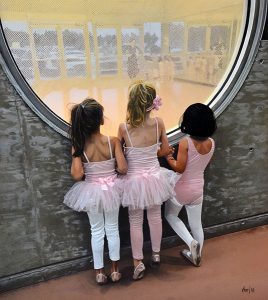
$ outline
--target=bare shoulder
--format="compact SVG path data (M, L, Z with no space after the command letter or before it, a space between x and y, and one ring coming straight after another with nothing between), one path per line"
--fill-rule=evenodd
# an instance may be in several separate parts
M179 141L179 147L180 149L184 149L187 150L188 148L188 141L186 137L182 139Z
M110 140L113 145L116 145L117 143L120 144L120 142L119 138L114 136L110 136Z
M163 119L159 117L156 117L156 119L159 125L160 124L164 124Z
M160 129L165 128L164 121L163 122L162 118L158 117L156 117L157 122Z
M119 126L119 131L122 133L126 132L125 131L125 123L120 123Z

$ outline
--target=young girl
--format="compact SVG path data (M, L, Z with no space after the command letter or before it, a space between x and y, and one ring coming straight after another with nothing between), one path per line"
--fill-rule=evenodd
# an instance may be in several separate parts
M85 211L88 215L91 228L91 241L94 264L94 269L96 269L96 283L103 284L107 282L107 277L104 273L103 253L104 247L104 239L105 233L108 241L109 255L112 262L110 278L114 282L120 280L121 276L118 269L120 242L118 228L118 214L121 203L121 196L122 190L120 181L117 177L116 171L122 174L127 173L127 164L123 154L121 144L118 138L114 137L105 136L100 133L100 126L104 124L103 108L95 99L86 99L80 104L74 106L71 112L71 125L72 157L71 173L74 179L78 181L68 192L64 198L64 203L71 208L77 211ZM84 176L85 181L81 181Z
M147 217L150 229L150 233L152 246L152 263L160 263L160 246L162 234L161 204L173 196L175 183L178 179L178 175L174 172L160 167L157 157L167 155L170 151L165 129L163 121L159 118L151 118L150 114L153 109L158 109L161 104L161 98L157 95L154 87L148 83L143 81L139 81L132 84L129 89L129 99L127 109L127 122L119 125L119 138L124 142L125 154L128 165L128 172L124 179L124 190L123 194L122 205L129 208L130 235L134 267L133 279L135 280L143 277L145 269L143 262L143 220L144 210L147 210Z
M189 246L190 251L186 249L182 251L182 255L192 262L196 266L200 266L201 254L204 238L201 220L201 214L203 198L204 174L205 169L211 159L215 148L213 139L210 138L216 130L216 121L212 110L204 104L197 103L188 107L184 113L181 125L181 131L189 135L180 141L178 153L176 161L171 154L166 156L168 163L173 170L182 174L175 187L176 199L169 200L165 205L165 216L170 225L173 229L185 242ZM185 204L192 236L183 223L178 217L180 211Z

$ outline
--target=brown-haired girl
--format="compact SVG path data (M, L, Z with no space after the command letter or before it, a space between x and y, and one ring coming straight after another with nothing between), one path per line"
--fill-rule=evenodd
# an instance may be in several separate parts
M78 181L68 192L64 198L64 203L71 208L77 211L85 211L88 215L91 228L91 241L94 264L94 269L96 269L96 283L103 284L107 282L107 277L104 272L103 254L104 246L104 239L105 233L108 241L109 255L112 262L110 278L114 282L120 280L121 276L118 270L120 243L118 228L118 214L121 203L121 182L117 177L116 171L122 174L127 173L127 164L123 154L121 144L118 138L106 136L100 133L100 126L104 124L103 108L95 99L86 99L80 104L73 106L71 113L71 126L72 158L71 173L74 179ZM81 180L85 177L84 181Z
M174 188L175 184L178 179L178 175L174 172L160 167L157 157L167 155L171 151L169 146L163 121L159 118L152 118L150 115L153 109L158 110L161 103L161 98L156 95L156 90L151 84L144 81L139 81L132 84L129 88L129 99L127 109L127 117L126 122L119 125L119 139L123 142L128 165L128 172L124 179L124 189L122 201L122 205L129 208L130 233L134 268L133 279L136 280L144 276L145 267L143 263L143 220L144 210L147 210L147 217L150 229L150 233L152 246L152 255L151 260L153 264L160 264L160 248L162 233L161 204L165 201L174 196Z

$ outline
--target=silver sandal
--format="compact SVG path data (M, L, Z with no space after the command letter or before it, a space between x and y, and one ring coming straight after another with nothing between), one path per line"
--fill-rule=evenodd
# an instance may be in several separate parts
M154 266L159 266L160 264L160 254L152 254L151 259L151 264L152 268Z
M191 252L187 249L185 249L181 251L181 255L184 257L194 265L194 266L199 267L201 262L201 257L202 256L198 255L198 259L194 261L193 256L192 258Z
M191 250L191 255L193 262L194 265L196 266L200 266L201 259L200 252L200 244L195 240L194 239L191 243L191 247L190 252Z
M137 267L134 269L133 278L134 280L138 280L142 278L143 278L144 274L145 268L144 264L142 263L143 262L139 263Z

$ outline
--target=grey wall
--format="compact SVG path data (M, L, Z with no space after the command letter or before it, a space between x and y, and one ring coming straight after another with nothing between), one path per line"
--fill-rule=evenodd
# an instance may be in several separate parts
M0 172L0 291L39 281L64 274L90 266L91 258L88 221L85 214L73 212L62 204L64 194L73 183L69 175L70 159L70 145L68 140L57 133L39 119L25 104L7 78L0 66L0 161L1 165ZM218 130L215 135L216 151L215 156L206 173L206 180L203 222L208 237L267 223L268 201L268 81L268 41L262 41L257 57L250 73L239 93L230 105L218 119ZM129 253L129 237L127 211L123 208L120 215L120 229L123 252ZM164 245L168 246L178 242L177 238L172 237L174 234L164 220Z

